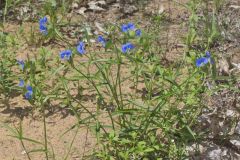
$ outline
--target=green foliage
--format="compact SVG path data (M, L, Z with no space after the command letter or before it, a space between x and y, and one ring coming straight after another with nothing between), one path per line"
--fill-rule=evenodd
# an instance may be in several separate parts
M46 159L55 154L50 152L48 144L45 115L45 110L51 108L51 102L58 102L59 107L67 108L73 113L77 120L66 133L77 128L77 132L70 144L69 151L65 156L66 160L69 156L71 148L80 127L85 126L95 134L99 148L93 152L92 157L105 160L118 159L142 159L147 160L158 159L187 159L186 145L197 140L198 136L193 129L196 123L197 116L201 113L204 101L203 96L206 92L205 81L210 76L213 80L216 76L216 65L211 63L201 68L195 67L195 62L199 55L204 56L202 52L192 47L196 44L200 45L205 50L209 50L214 43L220 38L215 11L210 14L205 10L203 18L199 16L198 11L204 6L205 2L198 0L191 0L187 6L191 14L189 18L189 28L185 42L188 47L186 52L188 55L174 64L164 65L161 56L153 52L162 48L155 43L155 37L145 31L138 38L133 30L123 33L118 25L109 25L106 36L107 40L105 48L89 50L95 46L89 40L98 38L89 34L86 28L82 39L86 44L86 53L80 55L77 49L60 31L66 20L63 15L68 12L70 1L47 0L44 4L42 15L47 15L48 19L47 25L48 33L40 38L44 42L53 40L64 45L65 49L71 50L72 54L68 60L64 60L48 48L40 47L35 57L29 57L24 61L25 65L23 70L18 69L14 73L12 67L18 67L17 61L9 48L13 48L18 45L14 37L8 36L3 33L0 34L0 44L2 52L0 66L0 93L9 94L12 88L17 89L23 95L27 92L26 85L33 87L32 97L28 99L34 108L41 110L44 127L44 141L40 142L24 137L22 126L14 129L8 127L12 132L14 137L19 139L26 152L23 141L27 140L41 145L41 149L33 150L35 152L44 152ZM85 93L92 94L93 99L91 104L95 107L91 111L84 102ZM166 19L164 15L156 15L153 19L159 30L162 21ZM124 53L121 49L122 45L129 42L133 43L135 48ZM18 87L12 82L21 79L25 81L24 87ZM36 38L34 34L30 34L29 42ZM106 121L101 120L104 115ZM198 28L201 22L205 23ZM31 159L29 153L27 158ZM214 55L210 58L215 59Z
M14 86L14 81L16 77L14 74L15 74L12 69L15 64L16 64L15 55L15 51L13 50L9 50L9 48L15 46L16 44L15 38L13 36L9 35L6 34L8 33L0 32L0 47L1 47L0 51L1 53L0 58L2 59L0 62L0 93L6 95L4 96L8 96L17 88L15 87Z
M212 7L212 11L210 12L209 13L210 1L205 1L201 0L197 1L195 0L191 0L186 7L190 12L191 14L189 18L189 24L188 22L189 29L188 33L186 37L186 43L190 50L193 45L197 45L207 49L209 49L221 38L217 21L218 12L217 11L221 8L223 1L220 2L219 0L218 1L214 0L214 3L215 7ZM199 15L199 12L203 12L204 15L202 16Z

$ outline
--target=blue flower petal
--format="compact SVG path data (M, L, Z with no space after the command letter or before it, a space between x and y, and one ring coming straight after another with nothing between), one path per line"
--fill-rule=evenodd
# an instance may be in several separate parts
M27 92L25 93L25 97L28 101L29 100L32 98L32 92Z
M48 20L46 16L44 17L39 20L39 24L46 24Z
M103 36L99 35L98 38L98 42L101 42L99 43L104 42L105 42L105 38L104 40Z
M121 31L124 32L128 32L130 30L134 30L135 29L135 25L134 24L130 22L131 23L125 24L124 23L121 27Z
M203 57L199 58L196 60L196 66L199 67L203 66L209 62L209 58Z
M65 52L62 51L62 53L61 51L59 55L62 60L64 60L65 56Z
M26 88L28 92L33 92L33 90L31 86L29 84Z
M128 25L127 24L123 24L121 27L122 32L127 32L128 30Z
M142 31L139 29L138 28L135 32L135 34L138 38L139 37L142 35Z
M65 56L66 59L69 60L72 54L71 52L67 52Z
M84 54L85 52L85 46L84 42L80 42L78 46L77 45L77 50L80 54Z
M125 43L127 44L122 45L122 52L125 53L133 49L134 49L134 45L130 43Z
M134 30L135 29L135 25L134 24L130 22L130 23L127 24L128 30Z
M45 35L47 35L48 34L47 27L43 25L40 25L39 28L40 32Z
M33 92L33 88L29 85L26 87L27 91L24 96L25 96L25 98L29 100L30 99L32 98Z
M98 42L102 44L104 48L106 45L106 40L102 37L104 36L99 35L101 36L98 36Z
M48 33L47 28L46 24L47 26L47 21L48 21L46 16L42 18L39 20L39 29L42 34L46 35Z
M206 52L206 57L209 58L211 57L211 55L209 51Z
M24 80L20 79L18 86L20 87L24 87Z
M72 55L72 51L70 50L63 50L65 51L61 51L59 55L61 60L69 60Z

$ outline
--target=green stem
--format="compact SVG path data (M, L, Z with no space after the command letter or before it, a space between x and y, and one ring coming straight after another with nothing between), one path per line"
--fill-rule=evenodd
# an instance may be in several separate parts
M44 130L44 148L45 152L46 160L48 160L48 150L47 139L47 135L46 122L45 107L43 104L43 116Z
M98 120L94 114L90 111L83 105L81 103L79 100L71 96L73 99L74 100L86 111L90 116L91 114L91 116L95 121L99 121ZM101 125L100 124L100 129L101 127L106 135L107 133L107 132L103 126Z
M96 85L91 79L82 72L79 70L72 64L72 67L79 73L84 77L92 84L94 88L97 92L101 99L102 98L103 98L102 94L101 94ZM113 118L111 114L109 114L111 120L112 126L113 124L113 129L115 129ZM88 113L90 113L91 116L92 114L92 113L86 109L87 108L82 106L84 105L80 104ZM105 133L107 133L103 127L101 128L103 128ZM97 120L95 116L93 117Z
M115 50L116 48L118 62L117 67L117 72L116 85L116 87L118 83L118 88L119 92L121 105L120 104L121 108L119 109L123 109L124 104L123 103L122 91L121 82L121 64L122 62L121 53L119 53L119 52L116 45L115 46ZM122 127L123 126L126 126L126 119L124 114L123 113L121 120L120 118L120 123L124 122L122 123L124 124L120 126Z
M143 121L147 123L144 125L143 133L142 131L143 134L142 135L146 134L146 132L148 128L151 121L152 121L156 114L158 114L159 110L160 108L161 110L161 108L165 103L166 105L167 100L166 102L166 98L172 95L173 94L168 94L170 95L166 95L165 97L162 97L163 101L160 101L154 109L155 110L152 110L150 115L148 116L147 117L145 121ZM140 127L141 129L141 126Z
M29 160L31 160L30 156L26 148L22 139L20 139L21 144L23 148L26 153L27 156Z
M94 63L95 65L100 71L103 77L106 81L106 82L109 87L113 97L119 109L120 107L121 109L120 101L119 103L118 96L116 90L114 90L114 88L111 84L110 80L109 79L106 75L102 70L98 64L96 63Z
M76 138L79 128L80 128L78 124L78 127L74 135L72 140L68 151L66 156L65 156L64 160L67 160L68 157L72 148L74 142Z
M100 97L102 97L102 95L94 82L87 76L82 72L76 68L74 64L72 64L73 69L74 69L79 73L85 78L92 84L94 88L97 92Z

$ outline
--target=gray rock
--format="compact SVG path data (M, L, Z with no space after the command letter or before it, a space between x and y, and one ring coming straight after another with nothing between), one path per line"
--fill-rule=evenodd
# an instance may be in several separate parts
M81 9L76 10L76 13L80 14L84 16L85 16L85 11L88 9L84 7L79 8Z
M237 124L237 125L235 129L235 133L240 135L240 120Z
M240 141L235 139L233 139L229 141L231 142L231 143L239 149L240 149Z
M228 150L225 148L220 148L219 146L215 146L215 147L208 148L208 150L206 152L206 159L209 160L223 160L227 159L226 160L230 158L230 156Z
M134 5L125 5L123 8L123 13L126 14L130 14L130 15L138 11L138 8Z
M220 148L216 148L208 152L206 157L210 160L221 160L221 156L222 150Z
M102 7L106 5L106 2L104 1L100 1L94 2L96 1L92 1L88 3L89 9L95 11L103 11L106 9L102 8Z
M228 117L232 117L236 114L235 113L233 110L229 110L229 108L226 112L226 116Z
M232 159L235 160L239 160L240 158L240 154L236 153L232 153Z
M240 6L234 5L230 5L229 8L234 9L240 9Z

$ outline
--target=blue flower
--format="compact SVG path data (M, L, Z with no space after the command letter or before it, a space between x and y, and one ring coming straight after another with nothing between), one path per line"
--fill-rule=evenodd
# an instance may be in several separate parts
M209 51L206 51L206 57L209 58L211 57L211 55Z
M29 85L26 87L27 91L32 93L33 91L32 87Z
M128 25L127 24L123 24L121 27L122 32L128 32Z
M18 60L17 62L20 66L20 67L23 71L25 64L23 60Z
M70 50L63 50L65 51L61 51L60 54L59 54L61 59L64 60L69 60L72 55L72 51Z
M25 94L25 98L29 100L30 99L31 99L33 94L33 90L31 86L28 85L26 88L27 92Z
M142 35L142 31L139 29L138 28L135 32L135 34L138 38L139 37Z
M201 57L196 60L196 65L197 67L201 67L205 65L210 62L213 63L213 59L212 61L211 55L209 51L206 52L206 57Z
M24 80L20 79L18 86L20 87L24 87Z
M104 36L99 35L101 36L98 36L98 42L102 44L104 48L106 45L106 40L102 37Z
M47 20L48 21L46 16L42 18L39 20L39 28L41 33L45 35L48 33L47 28L46 24L47 26L46 22L47 24Z
M134 45L128 42L128 43L122 45L122 52L125 53L129 51L130 50L134 49Z
M28 100L32 98L32 93L28 92L26 92L24 96L25 96L26 100L27 98Z
M199 67L203 66L209 62L209 59L205 57L200 57L202 58L198 58L196 61L196 66Z
M127 24L129 30L134 30L135 29L135 25L134 24L130 22L130 23Z
M77 50L80 54L84 54L85 52L85 46L84 42L80 42L78 46L77 45Z
M121 27L122 32L128 32L130 30L134 30L135 29L135 25L134 24L130 22L131 23L125 24L124 23Z
M46 16L44 17L39 20L39 24L46 24L48 20Z

